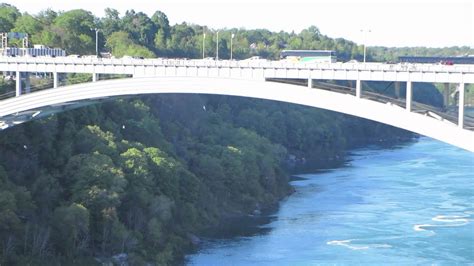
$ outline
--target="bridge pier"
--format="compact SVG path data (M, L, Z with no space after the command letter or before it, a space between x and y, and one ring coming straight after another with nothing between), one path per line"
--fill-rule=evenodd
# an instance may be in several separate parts
M459 96L458 103L458 109L459 107L458 114L458 126L461 128L465 127L464 126L464 114L465 96L465 85L464 83L460 83L459 86L459 91L458 98Z
M308 88L312 88L313 86L313 81L310 77L308 80Z
M20 71L16 71L16 97L20 96L22 93L22 88L21 77L21 73Z
M53 72L53 88L58 88L58 74L57 72Z
M357 98L361 98L362 95L360 94L362 93L361 88L361 80L359 79L357 80L356 81L356 96Z
M99 74L93 73L92 76L92 82L97 82L99 79Z
M396 99L399 99L400 97L400 82L396 81L394 82L395 92Z
M448 83L444 83L443 98L443 107L447 109L449 106L449 100L450 88L450 84Z
M410 112L411 112L412 108L412 83L411 81L407 81L406 92L406 110Z
M30 76L29 72L25 72L23 73L25 77L25 93L30 93L31 89L30 80Z

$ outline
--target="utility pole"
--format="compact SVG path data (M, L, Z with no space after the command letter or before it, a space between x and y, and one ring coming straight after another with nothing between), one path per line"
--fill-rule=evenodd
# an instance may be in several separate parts
M202 51L202 57L204 60L205 56L205 42L206 34L207 33L203 32L203 44L202 48L203 46Z
M216 38L216 60L219 60L219 31L217 31Z
M233 59L233 39L235 35L234 34L233 32L231 35L231 45L230 58L231 62Z
M95 31L96 50L96 56L99 57L99 52L98 39L98 35L99 29L97 28L92 29L92 28L90 29Z
M364 30L362 29L360 30L363 34L363 40L364 44L363 42L364 47L362 48L364 48L363 55L363 61L365 64L366 60L366 47L367 49L366 40L366 35L367 31L369 34L371 31L370 29Z

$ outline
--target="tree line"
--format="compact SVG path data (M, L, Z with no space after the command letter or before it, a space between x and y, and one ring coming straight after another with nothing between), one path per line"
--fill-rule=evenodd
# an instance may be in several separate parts
M336 50L339 61L345 61L353 59L362 60L363 56L363 46L352 41L341 38L331 38L321 33L316 26L310 26L299 33L282 31L274 32L264 29L245 29L241 28L221 29L211 29L206 26L185 23L170 25L168 18L162 11L155 11L151 17L144 13L128 9L122 17L117 10L110 8L105 9L105 16L101 18L96 17L89 11L80 9L62 12L57 12L50 9L42 11L35 15L21 14L16 7L6 4L0 4L0 32L24 32L29 34L32 43L43 44L52 47L59 47L65 49L68 54L95 54L95 29L99 29L99 46L101 51L108 51L117 57L121 57L125 55L145 57L201 58L204 44L205 56L216 57L216 34L219 30L219 54L222 59L230 59L230 40L233 33L234 37L232 42L233 55L234 59L243 59L255 56L272 59L278 59L282 49L309 49ZM426 56L431 55L450 56L473 54L474 51L467 46L461 47L431 48L420 47L404 48L371 47L368 51L368 61L397 61L400 55L413 55Z

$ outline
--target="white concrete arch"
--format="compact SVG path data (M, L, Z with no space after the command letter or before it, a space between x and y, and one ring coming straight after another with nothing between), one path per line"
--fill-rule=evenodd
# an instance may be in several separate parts
M420 114L409 112L405 109L395 105L376 102L371 100L358 98L352 95L339 93L293 85L252 80L223 78L183 77L152 77L148 78L138 78L103 81L68 86L36 92L0 101L0 118L18 115L27 112L34 113L32 117L42 112L51 113L59 112L67 107L64 103L82 104L99 99L122 96L165 93L172 93L213 94L248 97L280 101L330 110L372 120L404 129L442 141L467 150L474 152L474 132L463 129L447 121L442 121Z

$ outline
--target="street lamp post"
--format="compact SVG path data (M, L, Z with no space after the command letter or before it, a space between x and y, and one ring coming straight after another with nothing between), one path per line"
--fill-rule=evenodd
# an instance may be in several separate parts
M360 30L363 34L364 49L363 54L363 61L365 64L366 60L366 47L367 49L366 45L367 47L366 42L366 35L367 31L369 33L372 31L369 29L367 30Z
M92 29L90 30L94 30L96 34L95 33L96 49L96 56L99 57L99 52L98 39L98 35L99 29L97 28Z
M220 59L219 58L219 31L217 31L216 38L216 60Z
M233 39L235 35L234 34L233 32L231 35L231 45L230 58L231 62L233 59Z
M203 48L202 53L202 57L204 60L205 56L205 42L206 34L204 31L203 36L203 46L202 50Z

